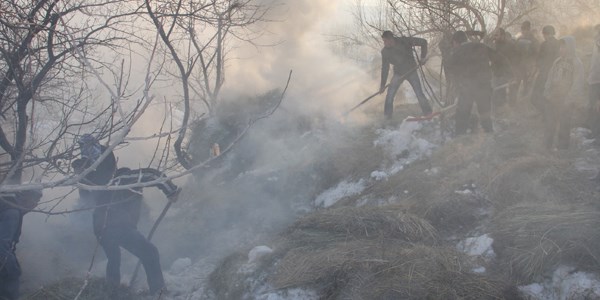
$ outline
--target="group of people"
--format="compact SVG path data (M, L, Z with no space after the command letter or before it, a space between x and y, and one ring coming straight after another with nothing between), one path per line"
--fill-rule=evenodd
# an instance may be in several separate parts
M520 36L515 40L505 29L499 28L491 35L487 37L464 31L455 31L440 43L443 60L442 62L448 82L454 91L453 95L457 98L455 120L455 135L466 134L471 127L471 111L476 104L479 117L479 123L485 132L493 132L492 107L508 103L514 105L521 96L530 96L532 106L543 116L545 126L544 139L545 146L551 148L568 148L573 106L577 102L581 102L586 90L585 83L585 68L577 53L575 37L567 36L557 39L555 28L549 25L542 28L543 42L539 42L535 35L530 21L522 22ZM430 115L432 111L431 105L423 92L417 70L427 59L427 40L413 37L395 37L391 31L385 31L382 36L384 47L381 52L382 60L380 94L388 87L384 111L387 118L392 117L394 97L400 85L406 78L414 90L424 115ZM600 138L600 25L596 25L593 50L590 62L588 80L590 97L588 123L592 129L595 138ZM420 61L416 62L413 47L419 46L421 50ZM390 64L394 65L394 75L388 86L387 82Z
M118 286L121 282L120 269L121 255L120 248L123 248L139 258L145 270L150 294L157 294L164 290L165 285L157 248L145 237L137 229L143 197L142 190L145 186L158 187L172 202L177 200L180 189L159 170L148 168L135 169L117 168L117 161L113 153L100 143L96 138L89 134L83 134L78 141L82 157L72 162L74 173L82 177L80 182L84 185L97 188L79 188L79 196L95 204L92 218L93 230L98 242L102 247L107 257L106 274L106 282ZM6 193L0 194L0 300L10 300L17 299L19 295L19 281L21 270L15 253L21 232L23 216L37 205L42 195L41 191L31 190L10 194ZM104 186L129 186L122 189L109 189Z

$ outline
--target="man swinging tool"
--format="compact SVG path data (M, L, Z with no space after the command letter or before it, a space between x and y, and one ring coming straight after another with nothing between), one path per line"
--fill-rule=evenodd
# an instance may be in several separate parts
M384 47L381 51L382 58L381 81L379 95L385 91L390 65L394 65L394 74L389 85L384 108L384 116L389 119L393 116L393 104L395 96L404 79L408 80L416 95L423 114L428 115L432 114L432 109L423 91L417 71L418 67L417 63L413 54L413 47L418 45L421 49L421 56L420 63L424 64L427 54L427 41L421 38L407 37L395 37L391 31L383 31L382 38L384 43Z

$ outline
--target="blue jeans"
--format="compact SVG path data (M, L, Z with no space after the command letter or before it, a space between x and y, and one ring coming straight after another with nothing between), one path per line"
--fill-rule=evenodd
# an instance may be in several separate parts
M386 97L384 109L384 114L386 118L391 118L393 114L393 103L397 92L399 88L404 81L404 78L408 80L416 95L420 106L424 115L430 114L432 110L428 100L423 92L418 74L414 69L408 76L404 76L405 73L403 74L394 73L389 85Z

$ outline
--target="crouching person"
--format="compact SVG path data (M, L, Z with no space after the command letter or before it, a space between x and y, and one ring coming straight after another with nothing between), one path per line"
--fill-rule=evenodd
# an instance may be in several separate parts
M581 100L584 84L584 69L582 63L576 54L576 42L574 37L568 36L560 39L560 54L559 58L555 60L549 73L544 90L544 96L546 100L544 116L545 124L545 131L544 136L545 146L549 149L553 149L555 142L558 149L567 149L569 144L573 106L577 104Z
M23 216L37 205L42 196L42 192L38 190L30 190L14 193L0 193L0 299L5 300L19 299L19 280L21 273L20 265L15 254L16 250L16 245L20 239Z

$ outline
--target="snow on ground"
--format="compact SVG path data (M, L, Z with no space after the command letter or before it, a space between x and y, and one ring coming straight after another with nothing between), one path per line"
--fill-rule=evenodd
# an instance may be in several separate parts
M541 283L535 283L528 285L519 287L519 290L526 299L537 300L552 300L581 299L600 299L600 278L595 274L577 271L575 268L567 266L559 266L554 272L552 277Z
M434 142L436 140L437 130L431 132L426 130L431 128L427 125L433 122L410 122L404 121L396 128L377 129L378 138L374 142L374 146L383 148L387 161L391 165L385 166L383 170L374 171L370 176L376 180L381 180L393 175L403 170L409 164L417 160L422 159L431 155L434 149L439 146Z
M377 137L373 142L375 147L381 147L385 154L383 170L376 170L372 171L369 179L362 179L355 181L344 180L336 186L325 191L318 196L315 200L316 207L330 207L343 198L360 194L368 186L370 181L375 181L386 180L391 176L401 171L408 165L413 162L430 156L438 144L434 142L439 134L439 131L433 126L427 126L436 123L432 122L410 122L404 121L399 126L385 129L380 129L376 131ZM436 168L432 168L429 172L433 175L440 171ZM365 201L361 201L359 206L366 204Z
M600 167L599 163L600 161L600 152L593 144L596 140L586 138L591 135L591 130L584 128L574 128L571 133L571 139L578 148L583 151L583 156L577 158L574 164L576 169L582 172L591 176L595 175L599 171Z
M494 258L495 254L492 248L492 245L494 241L487 233L481 236L468 238L458 243L457 248L467 254L471 256L480 256L486 258Z
M164 273L165 281L168 288L168 292L163 298L167 300L195 300L206 299L205 290L206 283L210 274L216 267L216 263L212 262L207 259L202 259L192 264L190 258L181 258L176 260L168 271Z
M313 300L320 299L319 294L315 291L303 289L295 288L291 289L279 291L270 291L256 296L254 299L261 300Z

